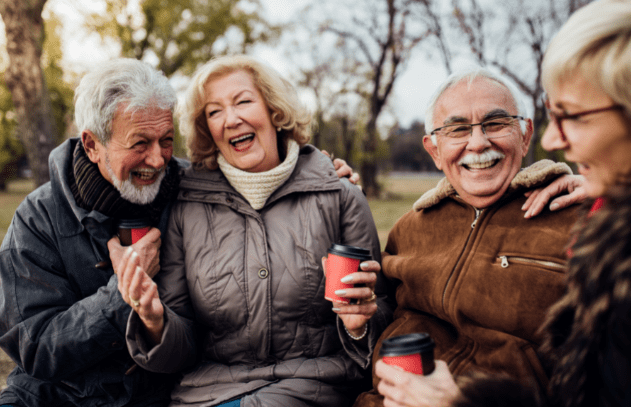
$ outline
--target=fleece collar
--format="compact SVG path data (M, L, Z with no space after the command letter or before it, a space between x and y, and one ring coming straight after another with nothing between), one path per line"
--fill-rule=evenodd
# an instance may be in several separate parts
M509 193L521 189L532 189L541 186L562 175L568 174L572 174L570 167L564 163L556 163L550 160L545 159L537 162L517 173L506 192ZM447 178L443 178L438 183L436 187L426 192L414 203L413 208L416 212L428 208L437 204L442 200L452 195L456 195L456 191Z

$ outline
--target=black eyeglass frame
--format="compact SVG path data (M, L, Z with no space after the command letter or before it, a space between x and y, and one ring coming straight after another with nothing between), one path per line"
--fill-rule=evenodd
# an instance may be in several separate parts
M527 120L523 116L517 115L511 115L509 116L500 116L491 118L479 123L471 124L464 123L460 124L456 123L440 127L433 130L430 134L432 136L438 135L437 132L441 130L449 127L466 126L470 126L469 136L471 136L473 131L473 126L480 126L483 133L488 139L488 136L485 130L484 124L491 123L495 120L508 118L520 120ZM457 139L459 138L446 136L447 137L453 139Z
M608 111L617 110L625 110L624 106L617 104L605 107L589 110L579 112L571 114L564 114L560 115L551 110L549 99L545 99L544 102L545 107L548 118L553 122L554 122L563 139L566 140L567 138L562 126L562 122L565 120L570 120L579 118L584 116Z

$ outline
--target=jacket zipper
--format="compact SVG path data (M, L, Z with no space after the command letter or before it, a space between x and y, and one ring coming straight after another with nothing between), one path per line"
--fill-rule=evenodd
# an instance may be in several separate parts
M463 252L467 246L474 230L478 220L484 209L480 209L473 207L475 211L475 217L471 225L471 230L463 248ZM444 311L444 307L447 288L455 271L458 267L462 259L463 254L461 254L461 257L456 264L452 270L450 275L444 287L442 299L442 306Z
M528 258L515 256L499 256L498 258L500 261L500 266L503 268L508 268L510 264L509 260L521 263L535 264L538 265L553 268L560 270L564 270L566 266L551 261L547 261Z

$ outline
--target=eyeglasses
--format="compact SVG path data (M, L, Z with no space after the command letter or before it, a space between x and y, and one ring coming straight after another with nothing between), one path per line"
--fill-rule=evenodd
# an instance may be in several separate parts
M503 137L509 134L514 125L525 118L521 116L500 116L479 123L471 124L455 124L443 126L433 130L430 135L438 135L446 137L453 144L463 143L467 142L473 131L473 126L480 126L483 133L487 139L491 139Z
M563 129L563 121L570 120L575 120L584 116L603 112L607 111L618 110L624 110L624 106L616 104L606 107L590 110L580 112L572 114L558 114L551 110L551 106L549 100L545 99L545 104L547 115L550 121L554 122L562 137L564 141L567 139L566 135Z

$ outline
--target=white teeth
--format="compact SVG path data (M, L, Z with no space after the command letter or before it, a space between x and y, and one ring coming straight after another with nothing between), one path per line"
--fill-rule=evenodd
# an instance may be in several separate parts
M472 169L482 169L490 167L495 163L495 161L491 161L489 162L470 164L467 165L467 166Z
M230 139L230 144L235 145L240 142L248 139L254 137L254 135L255 134L251 133L236 138L231 140Z
M142 180L148 180L152 179L155 175L162 171L162 169L158 170L149 168L143 168L132 171L134 175Z

